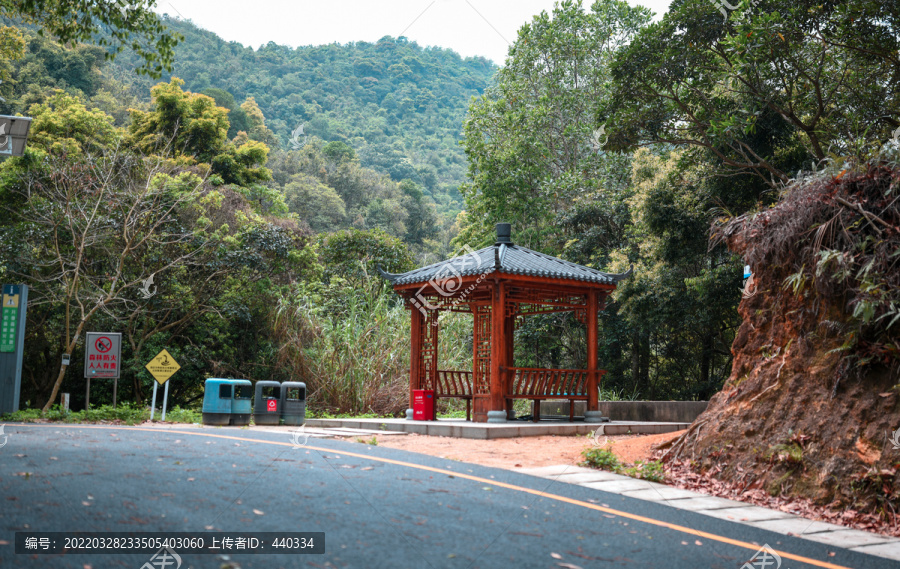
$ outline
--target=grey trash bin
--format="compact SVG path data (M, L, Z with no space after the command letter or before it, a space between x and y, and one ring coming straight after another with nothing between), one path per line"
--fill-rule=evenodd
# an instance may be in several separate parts
M255 388L253 415L253 421L258 425L278 425L281 417L281 403L280 398L281 384L274 381L257 381Z
M306 387L305 383L299 382L283 382L281 385L281 407L283 420L285 425L301 425L305 422L306 400Z

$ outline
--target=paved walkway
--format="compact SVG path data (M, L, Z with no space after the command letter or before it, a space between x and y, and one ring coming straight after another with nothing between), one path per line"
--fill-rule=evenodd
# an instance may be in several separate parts
M424 435L486 440L492 439L552 435L561 436L584 435L602 428L601 433L605 435L644 434L657 434L678 431L689 427L690 423L633 421L616 421L597 424L585 423L581 421L543 421L535 423L528 421L509 421L505 423L476 423L462 419L440 419L436 421L412 421L404 419L353 419L306 419L306 426L313 428L345 428L414 433Z
M808 540L845 548L858 552L900 561L900 539L804 518L783 512L639 479L604 471L569 465L556 465L529 469L516 469L517 472L623 495L628 497L660 503L701 514Z

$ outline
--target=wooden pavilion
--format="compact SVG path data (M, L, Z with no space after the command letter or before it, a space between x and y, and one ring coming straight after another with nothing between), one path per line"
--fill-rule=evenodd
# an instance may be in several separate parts
M466 399L468 420L473 405L475 422L502 422L513 418L512 405L514 399L528 399L534 402L534 420L539 420L541 400L568 400L571 420L575 401L587 401L586 422L597 423L604 420L598 410L599 381L605 371L598 369L598 313L605 305L606 298L631 271L623 274L609 274L515 245L510 238L510 224L497 224L497 239L494 245L402 274L380 273L407 302L411 315L410 407L406 417L412 419L413 390L434 389L435 399L450 397ZM513 367L514 335L517 317L565 311L572 311L587 327L587 369L541 369ZM438 355L439 315L441 311L467 312L473 314L473 365L471 371L439 369Z

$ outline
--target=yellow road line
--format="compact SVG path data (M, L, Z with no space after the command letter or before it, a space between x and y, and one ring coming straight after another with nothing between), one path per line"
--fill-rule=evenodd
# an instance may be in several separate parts
M718 535L663 521L542 491L449 470L357 453L307 445L302 448L343 455L447 475L533 495L649 524L743 548L756 552L760 549L759 545ZM226 435L169 429L104 425L83 425L32 423L25 424L11 424L7 426L101 429L116 429L201 436L247 442L294 447L293 443L263 440ZM847 567L794 554L772 548L781 557L828 569L852 569Z

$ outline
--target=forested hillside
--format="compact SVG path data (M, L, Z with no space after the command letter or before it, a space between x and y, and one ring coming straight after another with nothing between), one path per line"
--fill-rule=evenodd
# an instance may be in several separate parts
M146 60L125 49L112 66L102 45L63 45L38 32L38 27L7 19L0 30L0 113L33 117L26 155L0 164L0 201L2 205L0 277L31 285L23 404L46 407L84 382L75 368L60 364L62 354L82 359L84 332L99 329L122 331L126 350L119 400L142 402L151 383L142 363L149 353L165 345L183 366L172 396L179 403L196 403L204 378L213 375L307 380L315 407L399 412L407 353L404 311L375 274L376 263L395 271L412 268L414 256L445 255L462 204L457 189L463 178L465 158L457 143L469 96L479 93L490 78L492 64L387 38L375 44L253 50L232 46L188 24L166 20L172 38L184 33L172 72L155 79L133 71ZM111 384L94 384L92 401L111 403ZM338 386L368 384L352 396ZM112 26L123 21L115 9L105 16ZM382 341L386 347L373 350L371 341ZM381 369L374 383L368 372Z
M360 42L344 45L304 46L295 49L274 44L249 47L225 40L182 20L166 19L166 26L185 37L176 47L173 71L162 75L163 82L174 76L185 80L185 90L200 93L212 88L227 91L237 102L253 97L263 114L279 148L290 149L292 133L302 124L304 135L346 143L356 151L362 165L390 175L394 182L409 178L422 186L426 195L435 200L439 213L451 217L463 208L458 189L466 174L466 159L459 145L462 123L470 98L483 93L497 67L484 58L462 58L450 49L423 48L403 38L385 37L375 43ZM114 62L115 76L145 92L157 81L131 73L140 62L135 54L126 50ZM232 118L231 136L241 129L246 119L238 114Z
M133 73L143 60L127 47L111 64L105 60L103 48L81 44L69 50L37 34L33 26L17 25L24 56L5 60L6 82L0 86L0 111L25 115L32 104L43 103L54 88L64 89L110 116L118 128L131 125L130 109L150 110L153 85L177 78L183 92L207 95L227 111L227 139L235 139L240 132L268 147L267 166L272 178L257 179L284 194L290 210L316 232L346 229L381 229L413 246L418 254L445 254L463 203L458 188L465 178L466 160L459 143L462 122L470 97L481 93L491 79L493 64L481 58L462 59L452 50L424 49L403 39L384 38L376 43L289 48L270 44L257 50L227 42L186 22L163 18L170 34L184 36L175 49L174 68L157 79Z

